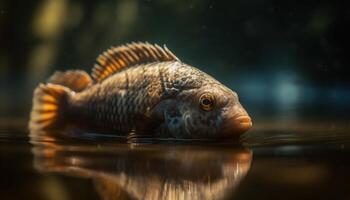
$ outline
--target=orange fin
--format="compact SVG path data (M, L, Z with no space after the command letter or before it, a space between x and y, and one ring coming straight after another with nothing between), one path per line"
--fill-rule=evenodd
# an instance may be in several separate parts
M67 103L67 99L71 92L71 90L63 86L49 83L47 84L41 84L35 89L33 97L33 104L30 119L29 128L32 130L52 128L56 126L61 120L65 105Z
M156 44L153 45L146 42L147 43L138 42L115 47L112 47L98 56L96 63L93 69L91 75L96 82L100 82L111 75L123 69L140 64L155 62L168 61L180 61L164 44L164 47L161 47Z
M76 92L79 92L83 90L92 84L92 81L90 77L85 71L79 70L70 70L63 72L59 71L55 72L48 80L47 82L59 85L63 85L63 86L67 87Z

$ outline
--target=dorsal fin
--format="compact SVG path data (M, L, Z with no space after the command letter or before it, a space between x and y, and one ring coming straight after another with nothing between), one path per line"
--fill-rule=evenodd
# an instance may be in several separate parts
M90 86L92 83L92 81L90 77L85 71L79 70L69 70L64 72L58 71L57 71L49 78L47 82L67 87L76 92L79 92Z
M111 75L123 69L140 64L155 62L166 61L180 61L171 51L167 49L165 44L163 48L156 44L152 45L153 44L139 42L137 43L133 42L133 43L110 48L98 56L96 63L93 69L91 75L96 82L100 82Z

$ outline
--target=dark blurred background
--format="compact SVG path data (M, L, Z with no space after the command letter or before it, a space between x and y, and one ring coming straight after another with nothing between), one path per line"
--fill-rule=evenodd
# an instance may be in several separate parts
M135 41L147 41L152 43L165 44L183 61L196 67L212 75L239 93L241 101L256 122L267 119L342 118L348 119L350 108L350 96L349 59L348 55L350 15L349 8L344 1L326 1L314 0L302 1L286 0L282 1L270 0L215 1L211 0L139 0L102 1L66 0L9 1L0 0L0 122L7 123L21 119L25 121L29 114L33 88L55 71L78 68L90 71L97 55L110 46Z
M38 173L34 167L33 154L37 153L28 142L26 126L31 106L32 93L37 84L46 80L55 70L82 69L90 71L98 54L111 46L134 41L147 41L152 43L165 44L183 61L209 73L238 93L241 102L253 119L253 129L243 135L255 139L250 141L254 155L250 171L237 192L238 199L349 199L349 173L350 93L349 44L350 7L345 0L225 0L120 0L116 1L98 0L0 0L0 143L0 199L98 199L93 180ZM103 145L99 144L85 152L69 144L67 149L59 148L68 159L63 162L69 166L94 166L100 171L123 168L135 162L135 158L126 159L126 165L118 165L118 156L103 151ZM334 146L321 145L315 147L290 145L298 142L295 136L301 136L299 145L314 142L335 142ZM169 154L158 160L159 170L167 166L175 154ZM52 151L42 151L48 153L48 160L43 159L42 163L53 164L56 156ZM194 169L202 167L185 154L181 154ZM112 165L103 170L99 159L107 159ZM210 163L219 165L225 162L215 155ZM278 143L285 145L265 149L258 146ZM147 177L149 168L136 173ZM81 156L90 162L82 162L74 156ZM115 152L124 152L123 147L116 146ZM168 172L161 180L172 178ZM211 177L207 173L201 182ZM150 159L155 161L151 150ZM173 148L175 153L182 149ZM199 158L206 154L199 152ZM348 137L337 137L342 134ZM275 135L275 143L271 135Z

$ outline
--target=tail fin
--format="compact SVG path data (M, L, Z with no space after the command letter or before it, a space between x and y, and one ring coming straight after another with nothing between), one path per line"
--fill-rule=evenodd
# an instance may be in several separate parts
M30 120L29 128L33 130L40 129L46 129L55 127L62 122L63 113L67 104L67 99L71 92L71 90L63 86L49 83L47 84L41 84L35 89L33 99L33 105L31 113Z
M88 74L84 71L80 70L70 70L63 72L59 71L55 72L48 80L47 82L59 85L63 85L63 86L67 87L76 92L79 92L83 90L92 84L92 80Z

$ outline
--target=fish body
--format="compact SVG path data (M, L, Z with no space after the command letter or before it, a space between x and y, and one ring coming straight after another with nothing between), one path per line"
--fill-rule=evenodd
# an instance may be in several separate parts
M239 103L237 94L209 75L196 68L183 63L172 53L168 49L146 43L134 43L109 49L100 55L92 71L92 79L86 72L79 70L72 70L65 72L57 72L51 76L46 84L39 84L34 93L30 129L44 129L60 127L66 124L75 124L97 132L114 132L120 135L132 138L152 137L165 138L216 138L238 136L251 127L251 120L244 108Z

